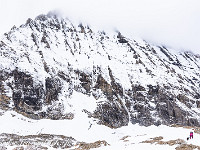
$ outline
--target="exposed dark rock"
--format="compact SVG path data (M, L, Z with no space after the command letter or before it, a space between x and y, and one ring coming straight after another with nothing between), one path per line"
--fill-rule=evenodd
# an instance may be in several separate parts
M190 119L190 114L186 112L175 103L176 98L185 105L190 108L192 105L187 97L183 95L178 95L177 97L159 86L156 86L148 85L148 91L145 91L145 88L144 88L139 85L134 85L132 91L127 91L127 95L128 95L133 98L131 101L129 100L126 101L126 107L130 110L134 110L134 112L129 114L131 116L130 120L133 124L138 123L142 125L147 126L154 124L154 125L167 124L165 125L174 124L178 124L194 126L199 126L198 120L194 118ZM155 108L151 108L148 104L152 99L155 106ZM153 114L156 115L157 117L157 122L153 117L152 110L156 110L156 114ZM140 92L145 92L145 96ZM198 100L196 103L197 103L198 106Z
M8 110L9 109L9 105L11 100L10 99L6 94L5 89L3 83L4 80L2 79L4 79L8 76L5 77L5 75L4 77L5 73L0 72L0 109L4 110Z
M163 53L168 57L169 61L175 61L173 59L167 51L167 49L163 47L159 47L161 52Z
M121 43L128 43L128 41L126 39L122 38L118 40L120 44Z
M113 91L113 95L117 96L119 94L122 98L123 94L123 89L120 85L119 83L115 82L114 75L113 77L112 71L109 67L108 69L109 71L109 75L111 79L111 84Z
M119 39L118 42L121 43L128 43L128 41L126 40L124 36L122 36L122 35L119 31L117 37Z
M58 76L62 79L68 82L70 81L70 77L63 72L59 71L61 72L58 72Z
M42 14L38 16L34 19L37 20L44 21L48 20L48 16L43 14Z
M35 119L47 118L54 119L73 119L73 114L62 114L62 112L57 108L60 111L55 111L55 109L51 110L50 107L47 112L41 112L43 106L46 105L51 105L52 103L53 102L58 100L58 95L61 89L61 84L59 79L57 78L46 78L45 81L45 88L41 85L40 84L36 85L33 80L32 76L23 72L22 72L17 69L15 69L11 74L7 74L7 78L13 76L14 80L13 83L8 84L13 91L12 95L12 99L14 103L14 109L19 113L30 118ZM1 90L0 100L1 108L7 109L9 108L10 100L11 98L7 97L4 93L5 93L3 88L2 81L0 81L0 92ZM3 73L0 74L1 75L3 75Z
M59 79L57 78L49 78L49 77L45 79L45 89L46 87L45 92L45 101L47 104L51 104L53 100L54 101L58 100L58 95L61 89L61 84Z
M187 106L190 107L189 99L185 95L180 95L176 96L166 92L165 89L160 88L160 86L156 86L148 85L148 91L146 91L146 88L140 85L132 85L132 91L124 91L120 84L116 82L114 77L110 68L108 68L111 80L111 84L108 84L106 80L100 74L97 76L97 80L96 85L92 88L92 84L91 75L87 75L85 72L76 71L79 77L78 79L81 81L81 86L87 91L85 92L90 94L91 90L99 89L102 91L109 101L109 103L100 104L96 110L91 116L99 119L101 124L103 124L113 128L121 127L127 124L129 120L128 113L123 104L121 99L127 94L129 97L126 103L126 107L130 110L131 106L139 114L135 115L130 113L131 118L130 119L132 123L138 123L146 126L154 124L156 125L165 124L178 124L196 126L199 124L197 120L193 118L188 119L189 115L178 107L174 102L176 98ZM42 108L42 100L49 105L54 101L58 100L58 95L61 89L61 85L60 78L68 82L70 81L70 77L63 72L59 72L58 75L59 78L45 78L45 89L42 85L35 86L31 75L21 72L16 69L10 75L14 77L14 81L13 84L9 84L13 92L13 96L12 96L17 112L34 119L46 118L55 119L73 119L73 114L62 114L62 112L54 109L48 109L47 112L34 113ZM147 106L148 102L153 99L157 102L155 102L157 114L161 119L161 120L156 121L152 118L151 113L151 108ZM3 82L9 76L6 76L1 73L1 78ZM1 100L5 102L9 98L2 95ZM197 107L199 107L199 103L200 102L196 101ZM1 94L3 91L1 88ZM2 81L1 85L2 88ZM143 94L146 93L147 95ZM144 102L140 103L137 102Z
M112 93L112 88L110 84L108 84L106 80L100 75L98 75L96 85L93 87L96 89L101 89L103 93L107 96L108 99L112 99L113 94Z
M91 76L84 73L85 72L76 71L76 72L79 76L80 77L79 80L81 81L81 85L86 91L86 93L90 93L92 81L91 80L92 77Z
M100 146L105 146L110 145L104 140L102 141L97 141L93 143L89 143L81 142L77 144L79 145L77 149L80 150L87 150L102 147Z
M54 148L59 149L63 149L70 148L76 144L77 142L74 138L70 137L67 137L62 135L58 135L44 134L32 135L22 136L14 134L8 134L2 133L4 134L0 134L0 145L4 145L17 146L23 146L26 145L35 146L39 148L42 148L42 145L48 145ZM20 147L22 148L24 147Z
M21 72L16 69L16 70L13 71L12 74L14 78L14 83L10 85L13 90L13 99L15 106L15 107L17 110L26 111L35 111L41 109L41 99L43 99L44 95L44 90L42 86L41 85L35 86L34 86L32 77L31 76L31 75L26 74L23 72Z
M100 119L100 121L99 123L110 127L112 128L116 128L127 125L129 120L128 116L128 112L122 108L118 108L121 107L116 105L118 104L112 104L112 105L107 103L107 105L105 102L104 104L100 104L96 111L94 113L93 117L95 117L99 119Z
M99 124L103 124L113 128L116 128L127 125L129 121L128 113L119 97L122 96L123 96L123 90L121 86L120 88L120 85L116 83L112 75L111 70L109 70L110 72L110 76L112 81L111 85L106 82L104 78L100 75L97 78L97 82L94 88L99 89L104 93L109 101L109 103L106 103L100 104L94 113L94 117L99 118L100 120Z
M158 123L156 122L152 119L152 117L148 107L143 106L145 105L140 104L136 104L132 107L136 110L137 110L137 115L131 114L129 115L131 116L130 121L134 124L139 123L140 125L147 126Z
M148 93L150 95L154 96L154 95L158 94L159 90L159 86L156 86L148 85L149 90Z
M50 40L48 40L48 36L46 32L47 31L43 32L43 35L41 41L42 42L45 44L45 48L50 48L50 45L48 41Z
M196 101L197 107L198 108L200 108L200 101Z

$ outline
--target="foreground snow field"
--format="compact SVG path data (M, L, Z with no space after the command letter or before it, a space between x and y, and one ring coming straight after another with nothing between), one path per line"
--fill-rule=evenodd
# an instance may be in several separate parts
M21 135L29 135L46 134L50 134L70 136L74 138L79 141L90 142L94 142L100 140L104 140L110 145L101 147L95 149L103 149L108 150L113 149L117 150L128 149L139 149L160 150L160 149L165 150L173 150L179 145L177 144L171 146L167 144L162 145L154 143L153 144L149 143L141 143L152 138L159 137L163 137L162 141L168 141L172 140L183 139L187 144L191 144L200 146L200 141L199 143L200 135L195 133L194 134L194 139L186 140L190 133L191 129L187 129L180 127L179 128L173 127L163 126L163 125L156 127L157 126L143 127L138 125L134 125L130 124L128 126L122 127L118 129L111 129L105 126L95 124L93 120L87 119L84 115L79 117L83 118L82 123L78 122L79 119L74 119L74 121L62 120L64 121L42 120L35 121L25 118L20 115L18 115L14 112L8 112L0 118L0 133L9 133ZM54 148L49 147L50 150Z
M126 126L116 129L112 129L108 127L102 125L98 125L95 119L88 117L86 113L82 111L84 108L91 109L87 107L90 106L95 105L95 102L93 105L93 100L84 95L75 92L71 100L74 110L75 117L71 120L50 120L46 119L40 120L35 120L29 119L13 111L8 111L3 114L0 118L0 134L2 133L22 135L26 136L27 135L51 134L54 135L62 135L75 138L77 141L84 142L93 142L101 140L101 141L105 140L109 145L100 147L95 149L103 149L108 150L112 149L116 150L129 149L138 149L161 150L174 150L179 144L172 145L166 144L158 144L157 142L153 143L143 142L149 140L153 140L150 138L160 137L164 138L160 140L167 142L167 141L180 139L184 140L186 144L191 144L200 146L200 135L194 132L194 139L186 140L192 128L188 129L180 127L171 127L162 125L158 126L150 126L148 127L140 126L137 124L134 125L130 123ZM77 98L81 96L82 98L82 104ZM7 149L12 149L13 147L11 146ZM5 142L4 146L8 146ZM49 149L53 149L51 146Z

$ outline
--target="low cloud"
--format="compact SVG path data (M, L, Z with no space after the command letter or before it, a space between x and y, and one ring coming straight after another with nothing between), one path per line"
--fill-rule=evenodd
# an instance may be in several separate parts
M177 51L188 50L200 54L200 0L127 0L42 0L44 1L38 0L0 0L0 9L1 27L0 32L1 34L8 31L14 24L18 26L26 21L27 18L33 18L42 13L45 14L52 10L56 10L62 13L63 15L76 22L85 22L101 30L103 29L108 30L117 29L125 35L129 37L133 37L138 36L152 43L159 45L163 45L179 50Z

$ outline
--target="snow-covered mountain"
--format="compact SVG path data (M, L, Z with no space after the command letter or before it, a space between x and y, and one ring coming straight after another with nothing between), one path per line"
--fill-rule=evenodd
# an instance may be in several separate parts
M159 47L150 45L144 41L140 40L135 41L124 37L119 33L108 35L104 32L94 32L89 26L85 26L81 24L77 26L73 25L69 20L57 17L54 15L50 14L48 15L40 15L34 20L30 19L18 28L14 27L1 38L0 46L1 50L1 92L4 99L1 103L6 103L5 106L29 117L37 119L43 118L58 119L73 119L75 109L71 104L70 99L75 91L89 96L96 103L89 109L84 109L89 116L98 119L99 123L114 127L119 127L128 124L129 120L133 123L139 123L143 125L160 124L165 124L200 125L199 119L200 95L200 57L187 52L179 53L170 49L160 46Z
M187 52L180 52L161 46L152 45L141 39L129 39L123 36L120 32L114 33L107 33L103 31L96 31L87 25L81 24L77 25L72 23L68 19L59 17L53 14L37 16L34 20L28 18L27 22L19 27L13 27L10 32L4 34L0 40L0 103L1 115L4 116L9 111L14 111L24 116L36 120L43 119L77 121L79 123L84 122L83 115L91 121L91 127L93 123L107 126L111 128L117 128L128 125L130 123L134 124L138 123L145 126L162 124L165 125L177 124L187 126L200 126L200 56Z

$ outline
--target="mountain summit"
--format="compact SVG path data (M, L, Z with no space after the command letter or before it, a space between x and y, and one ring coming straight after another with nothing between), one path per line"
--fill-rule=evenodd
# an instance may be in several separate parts
M19 27L14 27L0 39L0 93L1 91L0 104L1 114L3 114L8 110L13 110L29 118L34 119L73 120L78 118L79 114L83 114L92 119L98 124L105 125L111 128L117 128L128 125L129 122L133 124L138 123L145 126L165 124L166 125L177 124L187 126L200 126L200 57L188 52L180 52L161 46L155 46L150 44L143 40L128 39L119 32L110 34L103 31L95 31L90 27L84 24L74 25L68 19L62 18L52 14L38 16L33 20L28 18L27 22ZM75 102L74 97L79 100Z

